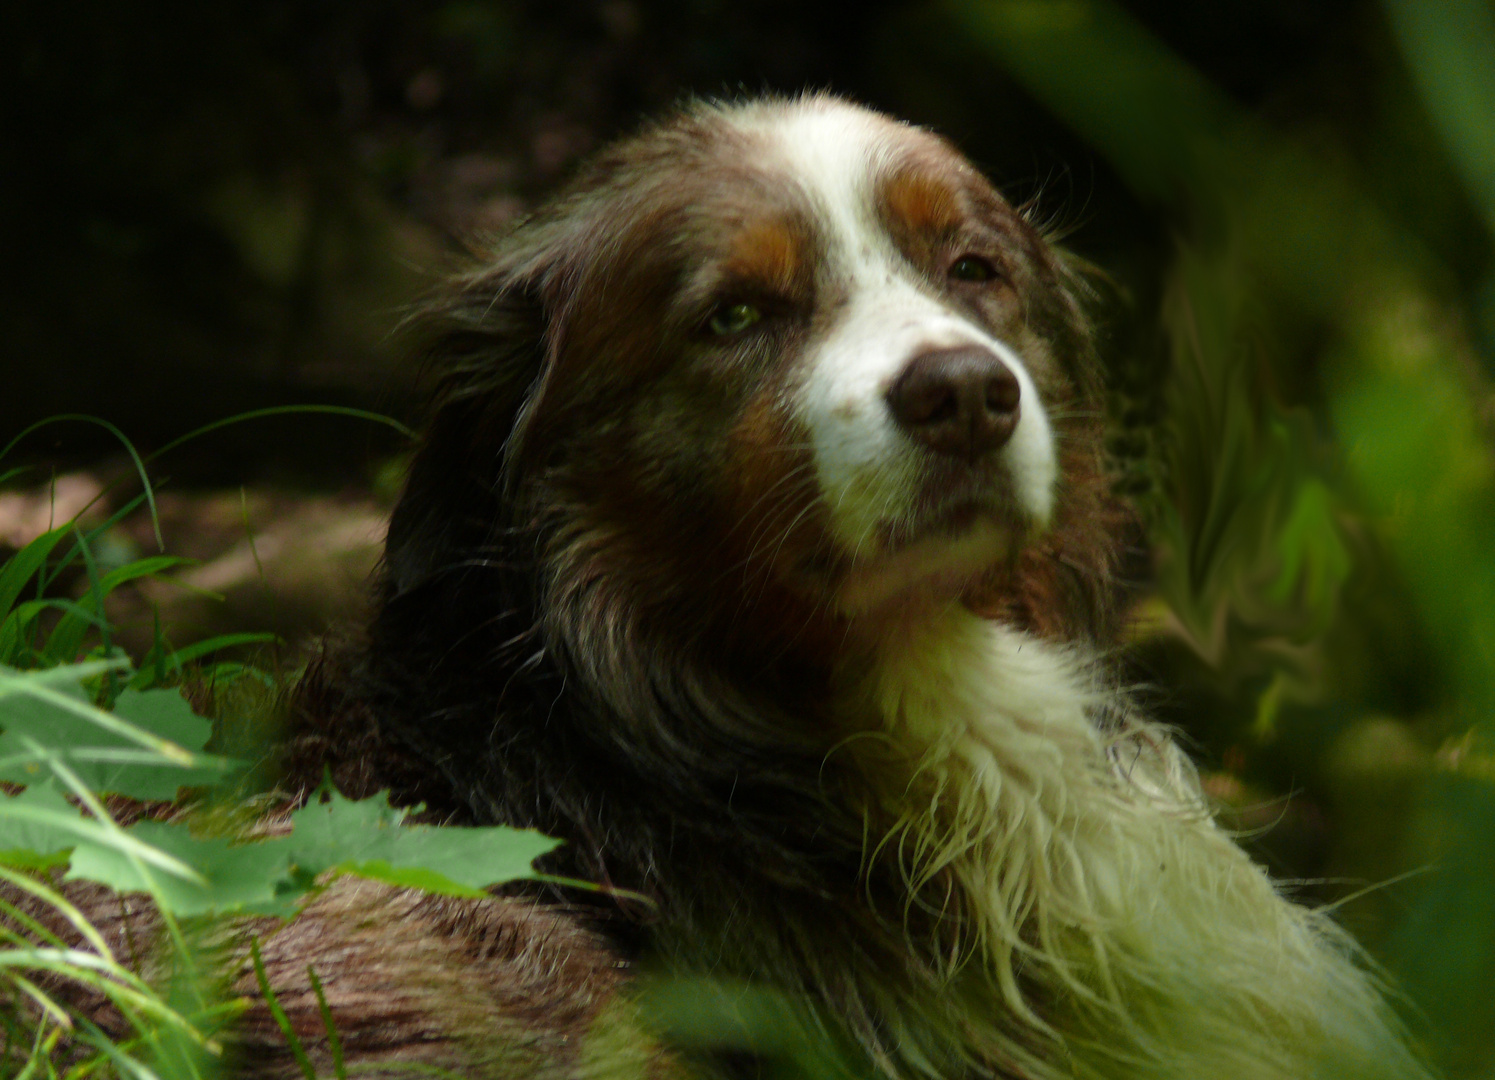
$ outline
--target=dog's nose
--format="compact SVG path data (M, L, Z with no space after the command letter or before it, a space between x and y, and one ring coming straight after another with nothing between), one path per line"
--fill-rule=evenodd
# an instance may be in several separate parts
M1020 410L1020 386L1014 374L994 353L977 345L931 350L913 357L885 395L894 418L908 435L939 454L960 458L972 463L1006 444L1016 428Z

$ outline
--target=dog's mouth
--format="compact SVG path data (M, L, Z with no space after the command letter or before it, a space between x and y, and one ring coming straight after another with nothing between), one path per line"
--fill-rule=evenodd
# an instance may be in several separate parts
M801 587L842 616L882 624L901 623L923 611L958 600L1007 565L1048 525L1050 500L1002 457L993 457L974 466L926 454L899 484L899 468L867 473L883 487L873 501L853 484L821 490L819 540L800 547L791 573ZM880 504L880 512L837 515L845 507L848 493L866 503Z
M835 606L849 616L869 615L902 607L956 599L988 571L1014 554L1033 532L1036 524L1015 511L1008 501L989 496L966 495L934 501L881 528L875 545L841 562L834 589Z
M878 531L878 552L884 556L892 556L920 543L933 539L957 539L986 520L1003 522L1012 515L1004 513L997 500L977 496L931 500L899 520L885 523Z

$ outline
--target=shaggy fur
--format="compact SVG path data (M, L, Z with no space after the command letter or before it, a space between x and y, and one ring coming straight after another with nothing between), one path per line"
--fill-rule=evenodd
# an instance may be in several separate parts
M390 530L382 607L346 685L401 760L419 761L448 787L442 807L465 820L534 826L570 841L549 869L650 895L658 915L604 921L621 950L662 971L760 981L813 1004L890 1077L1423 1077L1352 943L1324 916L1291 904L1210 819L1192 773L1165 733L1136 716L1094 660L1113 638L1112 570L1121 511L1109 500L1100 450L1095 361L1071 275L1035 230L939 139L824 97L689 110L608 151L564 195L512 233L436 312L433 352L443 379L432 422ZM962 466L883 437L882 395L919 348L977 342L1018 376L1024 410L997 466L970 465L993 495L969 521L929 505ZM710 329L745 300L760 320L737 337ZM903 333L910 345L879 369L878 350ZM974 251L992 272L955 265Z
M1426 1077L1351 942L1327 917L1290 903L1211 820L1190 767L1164 732L1137 715L1097 660L1114 642L1116 545L1127 516L1110 498L1101 449L1096 362L1073 275L1036 230L942 140L829 97L693 107L608 150L561 196L514 230L432 310L427 323L438 386L429 426L390 526L379 608L363 643L328 655L307 675L286 760L291 784L315 785L326 766L349 795L386 787L444 819L534 827L568 841L543 868L615 890L600 896L557 889L477 906L476 925L509 927L501 957L462 945L429 905L347 886L269 944L288 974L313 949L345 1030L369 1039L432 963L439 984L402 1016L435 1050L421 1057L480 1077L661 1075L684 1065L641 1035L629 1009L624 968L765 984L804 1004L882 1077L1211 1080ZM427 960L401 964L404 939Z

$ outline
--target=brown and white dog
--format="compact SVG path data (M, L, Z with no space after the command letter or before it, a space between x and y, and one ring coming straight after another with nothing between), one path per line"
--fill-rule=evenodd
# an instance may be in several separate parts
M1426 1077L1351 941L1324 915L1291 903L1212 820L1190 767L1164 731L1139 717L1097 660L1113 643L1115 550L1126 516L1108 494L1094 352L1073 276L1039 232L942 139L829 96L691 107L604 152L563 194L513 230L433 310L431 354L440 380L429 427L390 527L380 606L365 643L308 675L287 765L312 785L326 766L351 795L385 788L450 820L532 826L568 841L543 869L610 887L602 896L558 889L466 906L348 884L265 943L268 964L309 1036L320 1024L301 971L317 966L349 1055L368 1066L419 1060L477 1077L723 1075L744 1061L681 1058L639 1034L627 1011L630 969L765 985L801 1003L880 1077L1274 1080ZM268 1037L246 1036L246 1073L277 1074ZM651 898L650 908L606 899L625 890Z

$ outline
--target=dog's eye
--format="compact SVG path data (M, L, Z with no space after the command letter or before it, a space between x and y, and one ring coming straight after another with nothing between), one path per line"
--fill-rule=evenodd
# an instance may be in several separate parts
M748 303L739 302L722 306L715 311L708 322L709 331L718 336L729 336L742 332L761 320L763 314L758 307Z
M968 255L957 259L949 268L948 275L951 279L963 282L987 282L997 278L998 274L994 266L984 258Z

